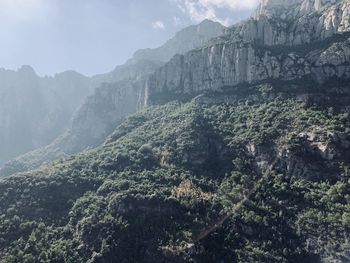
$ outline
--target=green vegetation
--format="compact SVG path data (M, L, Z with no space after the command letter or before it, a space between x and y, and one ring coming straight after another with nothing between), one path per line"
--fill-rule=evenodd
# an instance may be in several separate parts
M152 108L132 116L113 133L103 146L24 174L16 175L0 181L0 262L12 263L59 262L257 262L341 262L349 257L350 217L350 145L349 116L333 111L307 107L294 99L274 99L260 103L200 104L193 101L184 104L175 102ZM231 211L255 186L255 191L243 206L213 231L192 246L194 240ZM262 174L274 163L272 171L262 178Z

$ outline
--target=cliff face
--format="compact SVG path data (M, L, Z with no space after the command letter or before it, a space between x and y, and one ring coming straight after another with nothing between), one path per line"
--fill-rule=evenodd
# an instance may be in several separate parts
M302 0L295 1L263 1L251 19L247 22L236 28L234 36L240 36L246 41L257 41L266 45L299 45L313 42L323 40L335 34L339 34L350 31L350 5L349 1L333 0L322 1Z
M350 77L350 38L340 42L334 42L327 44L321 42L320 45L326 45L321 49L316 48L307 52L308 46L299 49L295 49L287 47L277 48L269 48L259 47L250 43L222 43L191 52L183 56L175 56L170 62L160 69L149 79L148 87L152 87L149 92L154 95L158 93L168 92L193 94L207 90L218 90L224 87L237 85L246 83L251 84L269 80L279 80L283 81L294 80L309 77L318 82L322 83L329 79L334 77L346 79Z
M320 84L333 78L348 79L350 70L349 64L350 44L349 34L350 28L350 1L328 1L313 3L317 8L305 10L307 1L264 1L251 19L228 30L227 34L214 40L208 45L202 48L191 51L183 55L176 56L149 78L146 84L147 89L146 96L151 99L145 106L152 102L152 97L157 99L162 93L193 94L208 90L218 90L224 87L242 84L252 84L270 80L290 81L305 78L309 78Z

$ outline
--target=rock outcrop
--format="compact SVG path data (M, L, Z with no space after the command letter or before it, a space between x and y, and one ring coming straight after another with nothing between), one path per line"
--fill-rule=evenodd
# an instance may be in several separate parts
M243 84L252 84L271 80L288 81L309 78L319 84L334 78L345 79L350 78L350 63L349 59L350 47L350 1L325 1L316 3L317 8L313 8L309 11L304 10L306 1L263 1L254 16L250 19L228 30L226 35L213 40L210 44L202 48L191 51L183 55L176 56L149 78L145 85L146 97L151 99L144 107L157 100L160 95L165 93L172 94L196 94L200 92L218 90L225 87ZM283 10L288 13L283 15Z
M232 29L231 38L241 38L245 41L255 41L265 45L273 46L274 45L299 45L306 44L317 41L323 40L334 35L350 31L350 5L349 1L330 1L332 0L324 1L301 0L287 1L277 1L269 0L262 2L251 19L233 28Z
M253 84L269 80L290 81L309 77L318 83L322 83L334 77L345 79L350 78L350 38L344 41L333 43L322 49L311 50L305 54L307 47L299 52L292 49L278 50L266 48L260 48L250 43L223 43L190 52L184 56L176 56L171 61L161 68L149 79L147 84L149 97L155 97L159 94L166 92L171 93L178 93L197 94L204 91L211 90L217 91L224 87L233 86L246 83Z

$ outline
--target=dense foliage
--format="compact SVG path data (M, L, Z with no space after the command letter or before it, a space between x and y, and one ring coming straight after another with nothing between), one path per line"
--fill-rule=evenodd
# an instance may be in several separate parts
M348 115L331 109L308 107L295 99L274 98L263 102L248 102L205 104L194 102L183 103L174 102L148 109L131 117L114 132L103 146L57 162L29 173L12 176L0 181L0 262L162 262L342 262L350 257L350 123ZM235 213L229 214L250 190L252 194ZM213 228L225 215L227 220ZM207 229L212 229L202 238L197 240Z

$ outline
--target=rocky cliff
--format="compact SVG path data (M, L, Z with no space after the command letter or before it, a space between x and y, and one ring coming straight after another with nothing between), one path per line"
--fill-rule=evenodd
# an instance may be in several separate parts
M349 1L314 1L306 0L304 1L298 0L296 1L263 1L251 19L233 28L233 38L241 37L245 41L256 41L265 45L299 45L313 42L323 40L335 34L340 34L349 31L350 24L349 21Z
M350 1L328 1L318 2L311 8L305 10L307 1L263 1L252 18L233 27L223 36L213 40L210 44L202 48L191 51L183 55L176 56L168 63L151 76L145 85L146 97L153 98L163 97L164 93L185 94L195 94L208 90L218 90L225 87L243 84L250 84L273 80L287 81L308 78L318 83L323 83L333 78L344 79L349 79L350 29Z

